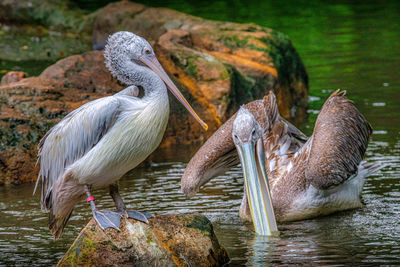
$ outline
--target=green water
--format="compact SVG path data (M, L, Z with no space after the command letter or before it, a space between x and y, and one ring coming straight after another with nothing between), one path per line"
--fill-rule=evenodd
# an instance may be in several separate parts
M258 238L251 230L251 225L244 225L237 215L242 193L243 180L240 169L235 169L211 182L193 199L187 200L179 190L180 178L194 148L180 148L160 154L154 164L133 171L120 181L124 197L129 207L158 214L199 212L206 215L213 221L218 238L230 255L232 266L241 265L258 266L264 264L343 265L394 265L400 263L400 134L400 2L340 1L330 4L326 2L294 1L265 1L261 3L254 1L198 1L194 3L173 0L167 6L181 11L206 18L239 22L252 22L278 30L289 35L305 64L309 75L310 91L309 120L298 127L310 135L319 109L329 94L337 88L347 89L349 98L353 100L375 129L366 156L369 161L387 163L387 167L375 175L367 179L363 193L365 205L362 209L344 212L325 217L279 225L280 238ZM0 265L55 264L63 254L90 217L89 207L83 202L77 209L61 240L54 242L48 232L46 215L40 212L38 196L31 197L32 184L18 186L0 187ZM112 202L104 190L96 194L102 207L111 208ZM146 4L156 6L166 6L162 1L141 1Z

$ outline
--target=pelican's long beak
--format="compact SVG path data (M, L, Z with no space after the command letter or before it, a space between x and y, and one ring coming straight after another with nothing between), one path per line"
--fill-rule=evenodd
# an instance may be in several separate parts
M274 232L278 231L273 208L270 193L268 181L265 168L265 159L263 143L261 137L256 143L250 142L242 143L241 145L237 145L237 148L242 166L245 181L245 185L248 202L255 230L259 235L270 235Z
M169 77L155 56L141 56L139 59L158 75L165 83L172 93L183 105L196 120L200 123L202 127L206 130L208 129L208 125L199 117L178 89Z

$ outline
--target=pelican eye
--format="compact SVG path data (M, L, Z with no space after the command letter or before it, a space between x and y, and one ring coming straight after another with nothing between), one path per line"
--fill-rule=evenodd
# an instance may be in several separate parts
M253 128L252 133L252 138L255 139L258 137L257 133L255 128Z
M149 49L145 49L145 51L144 51L146 55L150 55L151 54L151 50Z

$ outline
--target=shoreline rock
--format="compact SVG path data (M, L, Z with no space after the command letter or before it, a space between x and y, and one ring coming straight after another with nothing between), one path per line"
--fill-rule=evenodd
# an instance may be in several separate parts
M131 219L121 220L121 231L114 229L101 230L93 218L81 232L64 256L59 262L57 266L223 266L229 262L229 258L227 252L219 243L214 233L211 222L204 216L200 215L160 215L149 219L149 225Z
M122 1L110 4L89 15L82 15L79 31L81 31L83 39L91 35L95 46L99 47L103 46L108 35L122 29L134 32L147 38L153 46L162 65L200 116L209 126L209 131L205 132L174 97L170 97L171 114L168 125L161 147L166 148L176 144L201 144L243 104L263 97L269 90L273 90L277 96L280 112L286 119L303 121L306 115L308 80L305 68L287 36L270 29L252 24L241 24L206 20L169 9L148 7L127 1ZM116 79L112 78L105 66L102 51L91 51L65 58L48 67L37 77L30 77L0 86L0 184L17 183L35 180L37 171L34 166L36 161L36 146L42 136L55 124L70 112L86 102L118 92L124 87Z
M9 71L11 72L7 72L1 79L0 86L6 85L17 82L21 80L26 77L26 73L19 71Z

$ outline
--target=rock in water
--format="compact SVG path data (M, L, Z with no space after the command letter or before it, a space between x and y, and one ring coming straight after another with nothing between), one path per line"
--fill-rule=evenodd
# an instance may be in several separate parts
M57 266L223 266L229 262L229 258L224 248L219 244L211 223L204 215L161 215L149 218L149 224L130 219L121 220L121 231L114 229L101 230L97 223L92 219L82 231L64 256L59 262Z
M19 1L0 1L0 16L11 22L40 24L53 30L69 29L66 33L59 36L55 43L53 34L48 42L43 35L35 32L24 35L20 46L15 45L16 39L10 34L12 30L0 36L0 59L44 60L49 53L49 58L58 58L88 50L92 45L97 48L104 47L108 35L122 29L134 32L144 37L152 44L159 61L198 114L209 125L209 131L204 131L177 100L171 99L170 104L171 110L167 129L160 147L166 148L176 144L198 145L206 140L243 104L262 97L272 89L276 95L280 113L287 119L301 120L305 118L307 108L308 82L307 74L301 59L286 35L254 24L240 24L206 20L168 9L149 7L128 1L114 2L88 15L77 7L67 0L41 0ZM124 87L113 78L105 66L103 51L91 51L65 58L50 66L37 77L11 79L10 73L0 88L0 184L16 184L36 180L38 170L35 166L37 155L37 144L46 132L70 112L89 101L118 92ZM40 41L24 50L19 48L41 35ZM3 47L16 49L11 52ZM25 28L21 28L21 33L26 33ZM82 44L70 45L78 41ZM76 13L70 9L73 5Z
M11 84L12 83L17 82L21 80L26 77L26 73L19 71L11 71L2 77L0 84L0 86L5 85Z

